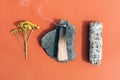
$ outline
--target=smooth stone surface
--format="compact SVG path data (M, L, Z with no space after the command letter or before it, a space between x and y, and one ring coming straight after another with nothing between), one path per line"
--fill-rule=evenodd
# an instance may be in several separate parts
M76 55L74 49L74 38L75 30L74 26L69 23L69 22L65 20L61 20L60 23L55 27L57 28L53 30L44 35L40 41L41 41L41 44L42 46L49 56L53 58L58 61L57 59L58 45L59 34L59 30L60 26L62 26L66 25L66 39L67 43L66 41L67 46L68 60L66 61L61 61L64 62L70 61L74 59L75 59Z

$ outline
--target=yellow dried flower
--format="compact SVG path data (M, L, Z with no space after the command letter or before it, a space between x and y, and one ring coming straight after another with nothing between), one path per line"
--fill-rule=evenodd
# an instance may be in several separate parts
M18 34L22 32L22 29L20 28L15 29L11 30L11 33Z
M34 25L34 29L39 29L40 27L38 25Z
M29 30L32 30L32 26L30 25L29 24L27 29Z
M41 28L37 25L27 21L23 22L22 22L18 24L18 27L22 28L24 30L30 30L37 29Z

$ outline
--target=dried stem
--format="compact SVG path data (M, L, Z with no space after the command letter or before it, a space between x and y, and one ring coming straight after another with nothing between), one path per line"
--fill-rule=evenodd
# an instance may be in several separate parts
M25 57L27 60L28 56L28 49L27 51L28 47L28 43L32 34L34 30L31 30L27 38L27 32L25 30L24 35L24 47Z
M31 30L27 40L28 43L29 41L31 36L34 30Z
M24 36L24 50L25 54L25 58L26 60L28 56L27 49L28 44L27 41L27 31L24 31L23 38Z
M28 57L28 51L27 50L28 46L28 42L26 40L25 45L25 59L29 58Z
M19 42L21 48L23 49L22 42L20 39L20 36L17 34L14 35L17 37L17 38Z

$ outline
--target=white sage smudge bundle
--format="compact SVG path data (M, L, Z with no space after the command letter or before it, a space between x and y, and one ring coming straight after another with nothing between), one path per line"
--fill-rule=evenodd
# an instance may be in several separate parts
M89 34L90 38L89 36L90 44L89 57L90 63L94 65L100 65L102 61L102 27L103 27L101 22L91 22L90 25L90 33Z

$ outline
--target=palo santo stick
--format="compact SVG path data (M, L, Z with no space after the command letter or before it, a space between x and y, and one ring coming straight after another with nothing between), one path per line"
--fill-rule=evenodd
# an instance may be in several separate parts
M68 59L67 51L66 40L66 25L61 25L59 31L59 35L58 48L58 55L57 58L58 56L58 61L67 61Z

